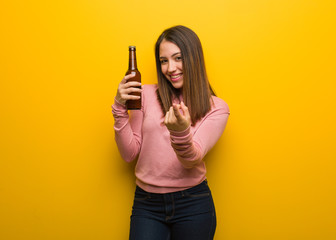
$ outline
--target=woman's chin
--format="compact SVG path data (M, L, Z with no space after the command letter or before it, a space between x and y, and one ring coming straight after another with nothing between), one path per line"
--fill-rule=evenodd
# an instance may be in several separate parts
M172 86L176 89L181 89L183 86L183 81L181 81L175 82L171 81Z

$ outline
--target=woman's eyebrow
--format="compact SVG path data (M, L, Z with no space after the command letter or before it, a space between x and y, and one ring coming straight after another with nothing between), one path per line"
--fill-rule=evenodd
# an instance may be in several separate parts
M176 55L180 54L182 52L177 52L173 54L170 56L173 57ZM165 58L167 57L161 56L160 55L160 60L161 58Z

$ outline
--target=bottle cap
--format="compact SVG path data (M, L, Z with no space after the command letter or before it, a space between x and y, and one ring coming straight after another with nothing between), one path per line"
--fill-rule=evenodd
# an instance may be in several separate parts
M129 46L130 51L132 49L136 49L136 46Z

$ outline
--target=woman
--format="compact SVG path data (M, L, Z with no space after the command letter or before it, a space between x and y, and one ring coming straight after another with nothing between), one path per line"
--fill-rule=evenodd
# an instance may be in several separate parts
M136 180L136 187L130 226L130 239L143 240L180 240L198 240L213 239L216 226L216 216L212 196L206 180L206 168L203 159L206 154L217 142L224 130L229 114L229 108L224 101L216 97L209 84L206 73L202 48L199 38L191 29L183 26L175 26L164 31L157 40L155 47L155 52L158 81L158 85L145 85L139 90L140 83L133 82L127 82L133 75L126 75L119 85L112 109L115 120L115 139L122 157L127 163L138 158L135 170ZM136 92L142 92L142 110L132 110L129 117L125 104L127 100L140 99L130 94Z

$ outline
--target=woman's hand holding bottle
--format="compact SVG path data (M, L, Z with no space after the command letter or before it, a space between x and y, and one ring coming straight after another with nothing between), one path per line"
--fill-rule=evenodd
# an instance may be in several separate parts
M141 93L142 89L138 87L141 87L141 83L133 81L127 82L130 78L134 77L135 74L133 73L125 76L120 83L118 87L117 93L115 98L116 98L117 101L122 104L125 105L127 100L136 100L140 99L140 96L136 96L132 95L131 94L136 92Z

